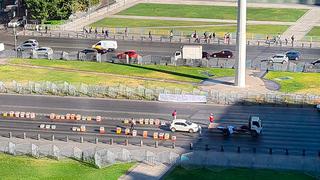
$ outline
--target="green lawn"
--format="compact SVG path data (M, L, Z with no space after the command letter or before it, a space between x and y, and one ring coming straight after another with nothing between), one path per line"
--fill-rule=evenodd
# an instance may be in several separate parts
M58 83L66 82L74 84L78 84L83 83L92 85L111 86L126 85L124 86L132 87L143 86L147 88L154 88L156 87L172 89L178 88L187 91L192 91L196 86L189 84L181 84L165 82L155 81L142 80L138 79L123 77L118 77L107 75L96 74L81 72L72 72L56 70L44 69L33 68L21 67L7 65L5 66L0 66L0 81L7 82L11 82L14 80L21 83L26 83L30 81L36 82L47 81Z
M194 28L188 27L174 28L172 29L176 32L181 32L184 34L191 35L189 34L193 33L196 29L198 33L202 35L205 32L215 32L219 37L223 36L226 32L232 33L236 33L237 27L235 26L209 26L207 27L192 27ZM247 25L247 34L249 39L253 33L253 35L266 35L268 34L271 35L275 35L279 33L284 33L282 32L286 31L289 26L283 25ZM157 34L155 33L167 35L168 33L172 28L165 28L157 29L153 28L149 28L145 31L151 30L153 34ZM265 36L262 37L265 38ZM181 33L176 33L179 34Z
M221 180L273 180L271 179L278 180L314 180L317 179L302 173L290 171L280 171L260 169L233 168L221 168L215 167L208 169L204 169L204 168L192 170L187 170L181 167L177 167L168 175L163 179L168 180L192 180L196 179L203 180L216 180L214 179Z
M89 180L101 179L116 180L122 175L126 173L135 163L117 164L113 165L109 167L98 169L84 163L79 162L74 160L67 159L58 161L45 158L37 159L32 158L23 156L15 156L0 154L0 172L1 176L0 179L4 179L9 180L9 179L30 180L50 179L51 180L80 180L84 179Z
M122 28L129 27L127 28L140 27L149 27L168 26L189 26L206 25L225 24L225 23L206 22L188 21L181 21L161 20L155 20L141 19L121 18L110 18L108 17L89 25L91 27L99 27L118 28Z
M320 36L320 26L316 26L318 27L313 27L311 31L309 32L308 32L307 36Z
M60 25L64 23L66 21L64 20L49 20L47 21L43 24L54 25Z
M306 73L286 72L279 72L269 71L269 73L264 77L267 79L275 81L280 84L281 88L280 87L280 91L284 92L297 93L309 93L316 94L320 95L320 73Z
M235 20L237 13L237 7L221 6L214 6L192 5L168 4L155 4L141 3L119 13L117 14L122 15L149 16L175 17L198 18L221 19L228 19ZM293 9L271 8L253 8L249 7L251 8L247 8L247 20L268 21L277 21L294 22L300 18L308 9Z
M179 81L194 82L199 82L209 77L205 73L207 72L214 75L215 77L230 76L234 75L234 69L208 68L190 67L182 66L174 67L176 66L152 65L142 65L144 66L136 65L125 65L109 63L100 63L90 62L72 61L50 60L28 59L14 59L9 62L19 64L26 64L39 66L54 67L62 68L79 70L97 72L108 73L120 75L126 75L131 76L161 79L175 80Z

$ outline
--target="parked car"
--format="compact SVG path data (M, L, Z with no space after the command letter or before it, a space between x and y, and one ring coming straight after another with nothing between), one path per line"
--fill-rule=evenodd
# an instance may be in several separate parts
M81 50L80 53L87 54L97 54L98 52L99 51L95 49L91 49L87 48L88 49Z
M53 50L51 48L47 47L42 47L34 49L34 53L35 52L39 55L48 55L51 54L49 55L53 54Z
M320 104L318 104L317 103L316 108L320 113Z
M175 119L177 120L173 120L170 126L170 130L173 132L178 131L190 132L191 133L199 131L200 126L196 124L191 122L184 119Z
M13 27L18 27L23 25L23 19L21 18L15 18L11 20L8 24L9 29L10 28Z
M32 44L36 47L40 46L39 45L39 42L37 40L33 39L29 39L22 43L23 44L27 44L28 43Z
M127 51L120 53L117 54L117 58L120 59L126 59L127 54L129 58L130 59L134 59L138 58L139 55L135 52L137 51L132 50L128 50L130 51Z
M203 60L205 57L205 59L209 59L210 57L210 53L204 51L203 50L202 55Z
M283 63L281 64L286 63L288 62L288 57L284 54L277 54L275 55L270 58L270 62L275 63Z
M26 44L22 44L19 46L17 48L18 51L33 50L37 48L37 47L30 43L24 43Z
M286 51L286 56L287 56L289 60L299 60L301 56L301 53L297 51L288 51L287 53Z
M320 65L320 59L319 59L317 60L316 60L310 63L313 65Z
M229 58L233 57L233 55L232 51L228 50L223 50L219 52L217 52L212 54L211 57L218 58Z

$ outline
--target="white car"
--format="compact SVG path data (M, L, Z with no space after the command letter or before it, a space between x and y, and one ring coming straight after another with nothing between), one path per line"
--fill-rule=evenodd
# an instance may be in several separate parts
M285 64L283 63L288 63L289 59L288 61L288 57L284 54L277 54L275 55L270 58L270 62L275 63L280 63Z
M200 126L196 124L191 122L184 119L175 119L177 120L173 120L170 126L170 130L173 132L178 131L190 132L191 133L199 131Z
M41 48L37 48L33 50L35 52L39 55L49 55L53 54L53 50L51 48L47 47L39 47Z
M30 43L32 44L36 47L37 47L39 46L39 42L37 40L33 39L27 39L29 40L23 41L25 42L21 44L25 44Z

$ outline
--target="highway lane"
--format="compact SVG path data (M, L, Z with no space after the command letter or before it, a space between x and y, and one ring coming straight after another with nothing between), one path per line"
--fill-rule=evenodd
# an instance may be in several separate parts
M122 40L118 40L118 48L117 52L133 49L137 51L140 55L151 55L172 56L174 52L180 49L183 44L179 43L156 42L126 41ZM310 62L320 57L320 49L300 48L274 47L254 46L247 46L247 60L259 61L277 53L284 53L287 51L292 49L300 51L302 54L301 62L302 61ZM69 52L81 50L85 48L89 48L99 40L92 39L83 39L61 38L37 37L36 39L39 41L41 46L46 46L51 47L55 50L60 51L65 51ZM203 50L209 52L214 52L219 51L223 49L229 49L235 51L235 45L219 45L215 44L213 45L203 45ZM11 49L14 47L13 38L7 35L0 34L1 41L5 43L7 49ZM33 37L18 37L18 45L24 41L29 38L35 38Z
M85 115L100 115L108 118L99 123L92 122L88 123L88 133L82 134L86 140L93 141L96 136L100 137L106 142L112 137L119 143L124 142L125 136L115 135L115 130L116 126L127 127L130 125L123 125L121 118L158 118L170 121L172 109L176 109L178 113L178 118L187 118L202 125L203 129L201 137L198 133L192 134L178 132L174 133L177 137L177 146L188 147L189 143L193 142L195 148L203 149L207 143L212 148L217 148L222 145L230 150L234 150L238 146L245 147L248 151L255 147L262 151L267 152L268 148L276 148L280 152L286 148L298 154L302 152L302 149L306 149L308 154L315 155L320 148L320 113L313 108L280 107L264 106L226 106L207 104L184 104L137 101L117 100L82 98L30 96L0 95L0 111L18 110L19 111L30 111L48 114L52 112L64 114L67 113L79 113ZM19 120L0 120L0 134L5 135L11 130L15 134L21 135L24 129L29 136L35 137L37 133L41 133L42 137L50 138L52 131L44 131L39 128L39 124L57 124L57 137L63 139L67 134L77 140L80 135L70 130L72 126L82 124L85 122L61 122L61 120L53 122L46 118L40 116L40 119L28 122ZM257 139L252 138L248 135L237 135L227 138L223 137L219 131L209 131L206 127L208 123L207 119L210 112L214 112L218 123L222 124L237 125L246 124L248 116L254 114L259 115L263 121L264 130L262 136ZM136 125L140 137L134 138L130 138L130 142L139 143L141 136L143 130L148 130L150 138L145 142L151 146L154 142L151 138L153 132L169 132L168 127L157 127L145 125ZM97 129L101 126L106 127L107 134L103 135L99 135ZM164 143L169 147L172 143L168 141Z

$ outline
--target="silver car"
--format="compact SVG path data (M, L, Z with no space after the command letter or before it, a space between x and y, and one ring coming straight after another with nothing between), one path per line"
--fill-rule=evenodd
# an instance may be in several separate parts
M31 43L26 43L24 44L20 44L22 45L18 46L17 50L19 51L32 50L33 50L37 47Z
M39 46L39 42L37 40L33 39L29 39L27 40L23 43L21 44L27 44L28 43L32 44L36 47L37 47Z

